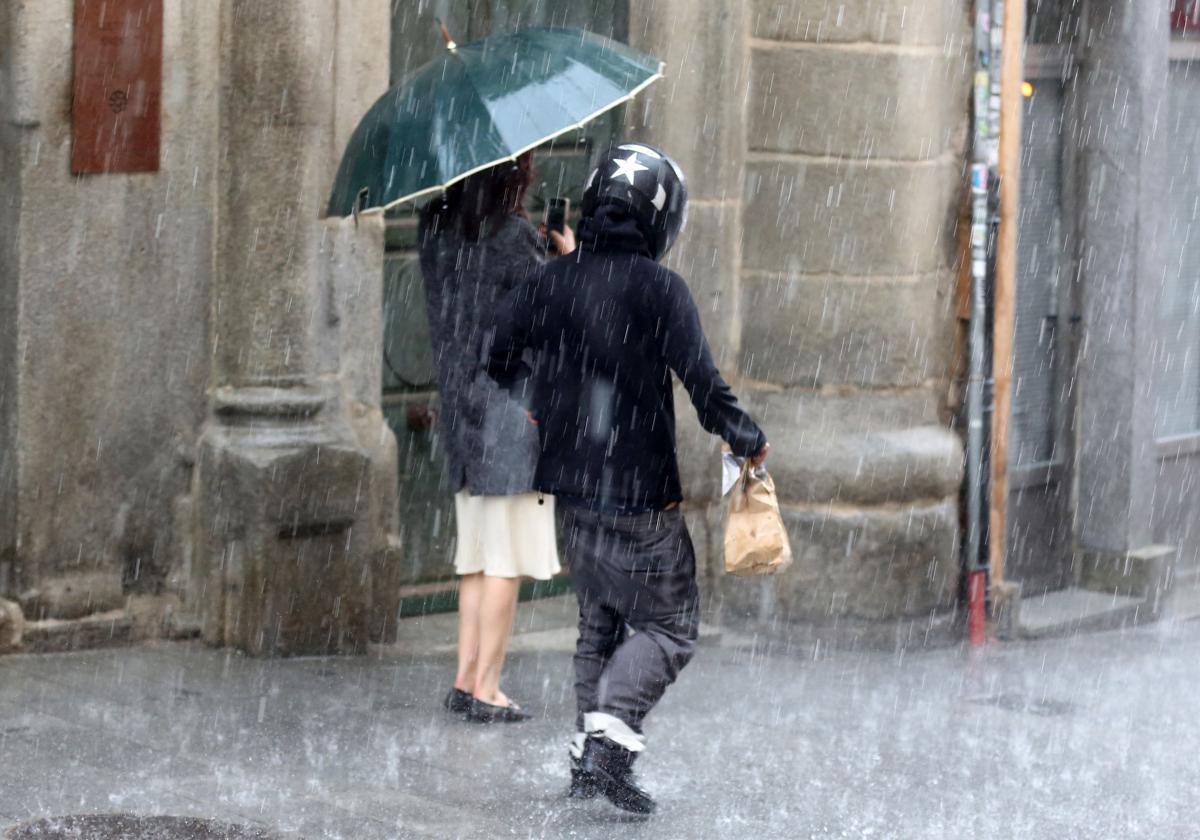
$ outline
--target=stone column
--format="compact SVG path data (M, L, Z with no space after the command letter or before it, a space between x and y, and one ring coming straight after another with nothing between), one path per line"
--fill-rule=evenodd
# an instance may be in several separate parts
M958 503L962 450L947 408L955 333L952 306L957 254L954 227L963 181L970 58L965 7L954 0L852 0L754 0L750 20L744 193L740 287L741 337L738 362L743 379L752 383L751 402L773 442L771 463L797 558L792 570L765 583L726 580L731 599L767 619L868 626L912 618L925 626L931 616L954 606L958 576Z
M387 545L386 515L377 508L396 491L386 486L387 465L374 466L389 450L369 447L371 411L352 413L358 390L339 356L352 345L336 337L345 313L339 309L339 272L356 264L376 267L358 271L360 282L382 283L382 227L378 218L327 224L318 219L328 194L338 118L349 119L338 109L338 4L315 0L280 3L233 0L226 5L222 87L222 167L218 188L218 240L213 298L211 414L199 442L194 493L194 555L189 600L201 612L204 637L211 643L235 646L254 654L301 654L362 651L368 641L374 576ZM386 83L386 50L380 49L374 65Z
M0 598L13 594L16 587L17 503L17 463L16 452L17 406L17 343L19 308L16 278L19 274L18 231L20 208L19 123L14 92L15 10L12 4L5 4L0 10L0 188L5 196L0 202L0 279L0 326Z
M1157 462L1155 450L1155 353L1158 299L1164 272L1162 194L1167 176L1164 122L1168 68L1169 24L1165 8L1116 0L1092 0L1088 10L1089 34L1077 83L1079 101L1069 136L1077 138L1079 264L1078 287L1083 333L1078 359L1078 453L1077 539L1083 584L1144 594L1164 576L1173 551L1151 545Z
M690 0L631 0L629 38L631 45L657 56L666 63L665 79L652 86L630 107L627 115L628 137L663 147L678 161L689 182L689 216L687 225L666 262L688 280L719 366L737 386L737 353L741 330L739 287L748 75L747 54L748 4L739 0L715 0L698 4ZM684 391L676 393L680 458L689 521L702 569L714 574L720 561L719 441L701 429Z

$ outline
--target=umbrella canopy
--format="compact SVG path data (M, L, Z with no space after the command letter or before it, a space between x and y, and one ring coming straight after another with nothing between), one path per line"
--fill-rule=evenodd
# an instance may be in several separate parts
M627 100L662 76L662 64L656 59L610 39L573 28L529 28L456 47L452 44L442 56L423 66L384 95L370 109L353 134L341 162L327 212L333 217L352 214L359 196L366 190L363 208L385 208L439 192L470 175L516 157L553 138L572 131Z

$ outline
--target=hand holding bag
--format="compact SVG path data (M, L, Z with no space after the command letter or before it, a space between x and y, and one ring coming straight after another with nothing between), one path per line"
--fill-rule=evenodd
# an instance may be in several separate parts
M755 469L748 460L742 466L740 477L729 496L724 535L724 557L726 574L740 576L750 576L774 574L790 566L793 558L787 533L781 515L773 481L764 468Z

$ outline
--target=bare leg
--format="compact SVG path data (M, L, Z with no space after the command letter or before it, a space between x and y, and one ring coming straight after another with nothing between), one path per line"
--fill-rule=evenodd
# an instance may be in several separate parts
M506 705L508 701L499 688L500 677L513 621L519 588L519 579L484 576L482 602L479 614L479 644L474 696L486 703L497 705Z
M458 604L459 621L458 626L458 666L454 687L460 690L470 693L474 691L476 684L476 671L480 642L480 612L484 594L484 575L479 573L462 576L459 581Z

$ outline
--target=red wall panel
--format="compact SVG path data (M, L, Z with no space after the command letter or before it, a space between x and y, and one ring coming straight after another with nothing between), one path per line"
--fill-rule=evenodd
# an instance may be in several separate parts
M77 174L120 172L156 171L160 166L163 0L75 0L72 169Z
M1191 32L1200 31L1200 3L1195 0L1173 0L1171 15L1171 25L1173 30L1177 32Z

